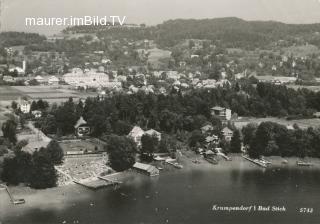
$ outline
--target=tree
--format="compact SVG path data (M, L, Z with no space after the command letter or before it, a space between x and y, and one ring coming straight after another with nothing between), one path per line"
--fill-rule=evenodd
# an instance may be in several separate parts
M16 135L17 123L12 119L8 119L2 126L2 130L4 138L8 139L11 143L15 144L17 141Z
M109 140L107 147L108 155L109 153L109 161L112 168L117 171L123 171L128 169L132 167L135 162L135 157L137 149L136 148L136 144L130 139L124 136L120 136L112 135Z
M175 152L177 148L177 144L176 139L175 139L171 136L170 135L162 134L161 139L159 143L159 149L158 147L159 152L163 153L174 152Z
M43 189L52 187L56 186L57 176L56 171L52 162L50 158L47 153L40 149L40 150L35 152L32 156L33 164L30 181L30 186L37 189Z
M255 134L255 133L257 129L258 128L256 124L252 123L249 124L242 128L243 142L244 145L249 145L253 138L254 138Z
M201 144L205 141L205 137L202 133L202 132L198 130L194 130L196 131L193 131L191 137L189 139L189 146L191 147L195 147L196 145Z
M38 110L38 106L36 101L32 101L30 108L30 111L33 111Z
M265 152L270 140L273 140L273 130L274 126L272 122L264 122L260 124L256 132L254 139L251 141L250 146L248 150L249 156L253 158L260 158Z
M39 111L40 110L45 110L49 105L47 101L43 101L42 99L39 99L36 104Z
M46 117L45 117L41 124L41 130L46 134L56 134L57 130L57 123L56 118L52 115L50 114Z
M120 120L118 120L118 122L117 120L113 126L114 126L113 130L114 128L114 133L118 135L128 135L132 128L132 127L128 122Z
M15 151L15 155L10 157L6 157L4 160L3 165L2 180L10 184L16 185L20 183L28 183L30 179L31 175L32 163L32 159L30 154L22 151Z
M70 134L74 132L74 126L78 118L77 118L75 110L75 106L73 101L72 98L69 98L69 100L63 104L63 105L58 108L55 114L56 115L57 125L58 127L61 131L63 135L65 135Z
M111 127L110 122L106 119L104 115L100 114L94 114L88 121L88 123L90 126L92 130L91 135L95 137L99 137L100 136L104 133L108 131L110 132Z
M155 153L157 149L158 142L158 138L155 136L151 136L147 134L144 134L141 138L141 152L144 153L148 154L150 156L154 154L152 153Z
M11 106L11 107L14 111L18 108L18 104L14 101L12 101Z
M233 153L240 153L241 151L241 139L240 132L239 130L235 130L233 133L233 135L231 139L230 146L230 151Z
M60 145L59 144L56 140L52 140L45 149L44 147L43 150L45 150L46 153L48 153L48 158L50 158L50 160L54 165L61 164L62 164L64 156L64 153Z

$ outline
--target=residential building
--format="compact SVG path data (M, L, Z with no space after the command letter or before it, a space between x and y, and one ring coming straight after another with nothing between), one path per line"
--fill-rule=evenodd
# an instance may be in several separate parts
M229 109L217 106L212 108L211 109L211 115L213 116L217 116L221 118L223 120L227 120L228 122L231 118L231 114L232 116L231 110Z
M39 75L35 77L35 80L39 83L41 84L45 82L45 79L41 76Z
M144 130L142 130L139 126L135 126L128 135L129 137L133 139L133 140L137 145L139 148L141 145L141 138L144 134L145 133Z
M38 110L35 110L31 112L32 114L32 116L33 114L35 118L40 118L42 116L42 112Z
M233 135L233 131L227 127L223 128L221 132L223 137L226 141L231 141L231 139Z
M212 131L214 130L212 129L214 129L212 125L208 124L206 125L202 127L201 126L201 131L203 134L208 133Z
M218 143L219 139L218 136L214 135L210 136L207 136L205 140L206 142L206 143L210 144L211 143Z
M79 137L81 137L89 135L91 130L87 123L83 118L84 117L80 117L78 121L77 122L74 127L75 129L75 134Z
M150 136L155 136L158 140L159 142L161 139L161 133L153 129L151 129L147 131L144 133Z
M19 105L19 107L22 113L29 113L31 108L31 103L29 101L25 100L20 100Z
M49 76L48 83L50 85L58 85L59 83L59 79L57 77L53 76L51 76L50 78Z

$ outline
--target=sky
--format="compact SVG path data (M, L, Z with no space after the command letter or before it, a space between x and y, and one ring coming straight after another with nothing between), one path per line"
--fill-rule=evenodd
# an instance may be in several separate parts
M279 21L287 23L320 23L320 0L0 0L2 2L1 25L1 31L16 31L37 32L45 34L51 34L56 33L64 28L60 26L49 27L37 26L30 27L25 26L25 17L48 17L93 16L126 16L126 23L145 23L148 25L154 25L170 19L185 18L189 18L200 19L205 18L238 17L247 20L270 20Z

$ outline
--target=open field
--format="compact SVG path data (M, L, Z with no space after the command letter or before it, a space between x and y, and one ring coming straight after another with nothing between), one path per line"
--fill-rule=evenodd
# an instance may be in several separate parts
M75 99L91 97L96 95L95 93L79 92L75 90L69 89L69 86L64 86L60 88L53 87L49 86L0 86L0 101L16 101L22 97L27 97L28 99L35 100L42 99L46 100L50 103L58 102L57 103L66 101L67 99L71 97Z
M305 129L306 129L309 127L319 128L320 126L320 119L314 118L316 119L310 119L290 120L285 120L287 119L273 117L261 118L242 117L235 121L235 126L240 129L250 123L254 123L259 124L263 122L272 122L280 124L288 127L288 126L292 127L295 124L297 124L300 128Z
M102 151L104 146L102 143L98 142L93 139L90 139L86 140L67 140L59 142L59 143L65 154L68 152L84 152L93 153L98 151Z
M24 94L19 91L9 86L0 86L0 101L17 100L18 98L24 96L22 95Z

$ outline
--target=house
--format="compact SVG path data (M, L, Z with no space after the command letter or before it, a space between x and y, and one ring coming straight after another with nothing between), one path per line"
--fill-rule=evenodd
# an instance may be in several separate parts
M208 150L203 153L203 154L205 158L210 158L215 157L216 154L212 151L210 150Z
M144 134L145 133L140 127L136 126L135 126L128 135L129 137L133 139L133 140L137 145L139 148L141 145L141 138Z
M315 112L313 115L314 117L319 118L320 118L320 112Z
M15 79L11 76L6 75L4 76L3 77L3 81L8 82L15 82Z
M210 136L207 136L205 139L206 143L210 144L211 143L217 143L219 140L218 136L214 135Z
M90 134L90 130L91 130L87 123L83 118L84 117L80 117L78 121L77 122L74 127L75 129L75 134L80 137L82 137Z
M159 174L159 170L155 167L151 165L147 164L143 164L143 163L136 162L133 166L133 169L141 173L151 176L158 176Z
M42 116L42 112L38 110L35 110L31 112L32 114L32 116L33 114L35 118L40 118Z
M231 118L231 110L229 109L217 106L212 108L211 109L211 115L213 116L217 116L221 118L223 120L227 120L228 122Z
M19 107L22 113L26 113L25 114L30 112L31 107L31 103L29 101L23 100L21 101L20 99Z
M53 76L51 76L50 78L49 76L48 83L50 85L58 85L59 83L59 79L57 77Z
M39 75L35 77L35 79L39 84L40 82L40 84L45 82L45 79L41 76Z
M201 126L201 131L203 134L213 131L213 129L214 129L212 125L208 124L206 125L202 127Z
M159 142L161 139L161 133L153 129L151 129L147 131L144 133L150 136L155 136L158 140Z
M226 141L231 141L231 139L233 135L233 131L227 127L223 128L221 132L223 137Z
M18 67L11 67L9 68L9 72L15 72L15 70L18 74L19 75L24 75L26 70L26 61L23 61L22 64L22 68L17 66Z

